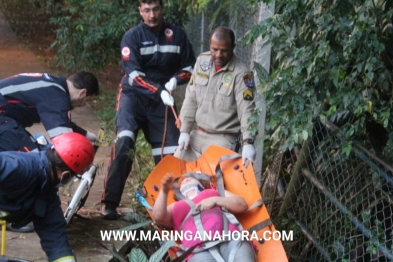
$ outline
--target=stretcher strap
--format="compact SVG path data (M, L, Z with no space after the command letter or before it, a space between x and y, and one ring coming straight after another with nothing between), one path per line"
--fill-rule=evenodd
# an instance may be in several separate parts
M222 242L225 242L222 240L218 240L220 241L215 241L209 242L204 246L199 249L194 251L195 252L200 252L206 250L208 250L210 254L214 257L217 262L225 262L225 261L220 254L216 246L217 245ZM195 205L191 200L187 198L185 201L189 206L192 211L192 213L194 217L194 222L197 229L200 235L203 236L205 231L201 220L201 212L195 210Z
M250 207L246 210L248 211L260 206L262 206L264 204L262 199L257 200L256 202L249 206Z
M249 228L248 231L251 233L260 231L260 230L273 224L270 218L267 219Z
M193 214L194 210L193 206L194 207L195 206L193 202L189 199L187 198L183 199L185 200L188 205L189 205L190 209L186 216L183 220L178 230L179 231L181 231L182 230L185 223L190 216L191 215Z
M214 258L217 262L225 262L225 261L221 255L218 250L218 247L216 246L213 247L208 249L209 252Z
M228 221L232 224L235 225L238 229L242 231L243 229L243 228L241 224L233 214L229 212L225 211L223 211L223 213L226 219L223 219Z
M225 196L225 190L223 180L223 173L220 166L221 162L234 159L241 158L241 155L236 153L235 154L227 155L222 156L219 160L216 166L215 172L216 176L217 186L217 190L221 196Z
M227 249L231 250L230 251L228 259L228 262L234 262L235 256L240 247L242 243L241 241L232 241L228 244Z

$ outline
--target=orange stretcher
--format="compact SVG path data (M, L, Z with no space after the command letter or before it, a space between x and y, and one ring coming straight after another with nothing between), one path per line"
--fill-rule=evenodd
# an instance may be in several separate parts
M244 229L250 232L256 231L260 240L252 239L253 243L256 247L257 262L275 261L276 262L285 262L289 260L284 249L281 240L276 240L270 235L276 230L271 221L265 205L261 203L262 197L259 190L254 171L251 164L246 169L242 164L242 158L237 159L227 160L220 163L225 189L233 193L243 197L249 206L256 206L246 212L236 216ZM161 180L164 175L171 172L176 177L189 172L199 172L213 176L215 176L215 170L222 156L237 154L229 149L216 146L211 146L195 161L191 162L187 162L171 155L164 157L147 178L144 185L145 200L153 207L161 186ZM170 191L168 197L168 205L175 201L173 191ZM176 252L169 250L170 257L176 257ZM152 211L147 209L148 212L152 218ZM262 204L254 205L258 202ZM267 240L263 239L264 235Z

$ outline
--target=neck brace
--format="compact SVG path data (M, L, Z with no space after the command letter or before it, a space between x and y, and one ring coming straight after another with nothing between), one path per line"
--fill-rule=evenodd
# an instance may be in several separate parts
M190 199L192 199L198 194L204 190L204 187L200 184L202 183L197 182L189 183L183 186L181 184L180 189L180 191L183 195L187 197L187 193L191 191L195 191L194 196L190 197Z

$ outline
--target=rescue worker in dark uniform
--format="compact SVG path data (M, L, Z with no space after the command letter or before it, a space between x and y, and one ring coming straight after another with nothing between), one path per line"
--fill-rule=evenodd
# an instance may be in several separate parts
M179 132L175 124L175 119L172 110L168 110L167 106L174 106L173 98L170 93L179 84L188 83L195 60L193 49L184 31L179 27L168 23L163 20L164 9L162 0L139 0L139 11L144 21L127 31L124 35L121 42L121 51L124 75L120 84L117 106L116 125L117 140L112 150L112 154L106 178L102 201L102 213L105 219L113 220L117 218L116 207L119 205L127 177L131 169L133 161L131 152L135 149L135 142L139 131L141 128L152 149L152 154L156 164L160 161L162 156L175 153ZM165 131L165 141L163 146L163 139Z
M179 145L174 155L187 161L194 161L211 145L217 145L228 149L241 132L243 145L242 152L243 164L247 165L255 160L256 152L253 145L254 137L248 126L248 120L255 108L255 84L253 74L234 54L235 38L233 31L229 28L221 26L213 30L210 39L210 51L199 55L190 82L187 87L185 99L183 102L179 118L181 122ZM193 130L195 123L198 129Z
M99 93L99 86L97 78L91 73L82 71L72 75L67 79L63 76L55 76L45 73L25 73L9 77L0 81L0 151L38 151L38 146L34 137L24 128L32 126L35 123L42 122L50 138L66 132L76 132L85 136L92 142L96 141L96 135L81 128L71 121L70 112L73 108L84 106L89 98Z
M58 195L58 187L66 184L76 174L81 174L92 164L94 157L94 150L90 141L85 137L80 134L73 132L69 132L64 134L59 135L52 139L53 146L45 151L35 152L18 152L14 151L0 152L0 219L12 222L15 228L22 227L33 220L35 230L39 236L42 248L45 252L49 261L64 262L76 262L69 244L67 236L65 231L66 227L66 222L63 215L60 199Z

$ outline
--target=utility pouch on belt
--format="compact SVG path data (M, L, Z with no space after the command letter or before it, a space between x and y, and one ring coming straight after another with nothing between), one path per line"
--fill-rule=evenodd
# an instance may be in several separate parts
M237 137L231 144L230 150L231 150L235 152L239 152L240 146L241 148L241 144L242 138L241 140L242 136L242 133L241 135L240 131Z

